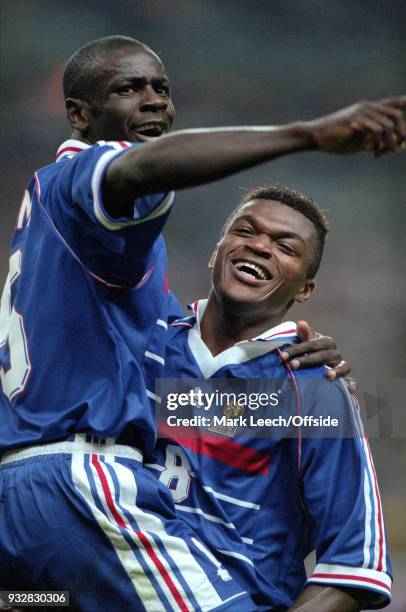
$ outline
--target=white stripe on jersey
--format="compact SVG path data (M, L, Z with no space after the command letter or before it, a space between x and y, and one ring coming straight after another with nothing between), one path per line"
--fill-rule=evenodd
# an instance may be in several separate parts
M228 571L224 568L220 562L211 552L204 544L194 537L192 535L191 539L197 548L208 558L210 562L214 564L217 569L219 575L221 575L222 579L226 581L231 580L231 577Z
M219 552L226 556L228 556L236 558L244 561L253 567L254 567L254 565L251 559L240 553L239 553L232 551L228 551L220 549L215 549Z
M370 549L372 543L374 548L374 557L372 567L373 570L377 570L380 560L381 554L382 569L378 571L386 572L387 568L386 561L386 538L383 523L383 515L376 474L368 442L366 438L360 413L354 405L358 401L349 392L346 384L340 378L340 382L348 399L351 409L360 443L366 460L366 470L364 474L364 499L366 511L365 523L364 546L364 556L363 567L371 566ZM374 539L372 540L372 523L374 526ZM366 522L369 513L369 521L368 528Z
M371 474L372 490L372 495L374 508L375 528L374 555L374 561L372 569L377 570L380 560L380 555L381 553L382 571L386 572L386 540L383 525L383 515L380 497L379 494L375 469L372 460L368 443L365 438L362 440L366 455L369 469ZM380 554L380 543L382 549Z
M165 365L165 359L160 356L156 354L149 351L145 351L144 355L149 358L158 362L163 365Z
M206 519L213 522L221 524L230 529L236 530L234 523L228 523L219 517L212 515L206 513L201 510L201 508L185 506L179 504L175 504L175 507L177 510L189 513L198 514L202 516Z
M156 322L156 324L161 326L166 329L168 329L168 323L161 319L158 319Z
M163 402L162 401L162 398L151 391L147 389L146 390L146 394L149 398L154 400L159 403Z
M174 198L174 192L169 192L155 208L146 216L140 219L130 219L123 222L122 220L115 220L109 217L104 210L100 199L101 181L103 177L106 166L111 162L113 158L121 154L124 150L121 146L118 150L114 150L106 151L99 159L96 164L91 181L94 206L94 213L96 218L103 226L112 231L116 231L126 227L140 224L151 220L165 213L172 205Z
M371 569L348 566L324 564L317 564L308 581L309 582L319 582L323 583L349 585L359 588L361 586L371 590L377 590L390 597L391 591L391 578L386 574L380 571L371 570Z
M364 549L364 556L363 567L366 568L370 565L370 549L372 534L371 529L371 525L372 511L370 486L368 474L366 470L364 470L364 496L366 509L365 516L365 523L364 530L365 528Z
M241 500L237 498L226 495L218 492L214 490L209 486L203 485L203 488L206 492L210 493L215 497L224 501L240 506L256 510L258 510L262 507L258 504Z

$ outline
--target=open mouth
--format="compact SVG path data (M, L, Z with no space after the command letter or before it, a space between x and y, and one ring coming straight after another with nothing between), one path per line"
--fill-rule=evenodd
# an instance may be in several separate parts
M264 281L268 281L272 279L271 275L267 269L257 264L252 263L245 260L237 260L232 262L235 267L241 272L257 280Z
M152 139L157 138L163 135L165 131L164 125L161 123L155 122L152 122L145 124L136 128L136 132L140 139L144 140L148 140Z

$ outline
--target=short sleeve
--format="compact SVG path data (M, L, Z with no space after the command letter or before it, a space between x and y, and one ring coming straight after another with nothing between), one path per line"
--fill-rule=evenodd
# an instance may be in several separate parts
M42 204L69 248L88 270L105 281L134 286L154 263L151 259L154 244L159 238L170 211L174 197L173 193L158 193L144 196L134 200L130 217L112 218L105 209L102 196L102 181L110 163L129 149L143 145L135 144L126 146L113 142L101 145L97 144L81 152L71 159L65 159L39 172L37 176L40 188Z

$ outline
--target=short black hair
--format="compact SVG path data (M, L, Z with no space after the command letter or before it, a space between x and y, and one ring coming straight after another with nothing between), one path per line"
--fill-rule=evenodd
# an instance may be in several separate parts
M227 219L221 231L221 238L224 236L231 224L238 215L239 210L248 203L254 200L261 199L275 201L287 206L297 211L311 221L315 228L317 236L316 246L314 256L312 261L308 268L307 275L310 279L314 278L319 268L323 253L327 234L329 231L328 220L311 198L302 194L301 193L286 186L280 185L264 185L252 189L246 192L239 204L232 212Z
M93 106L97 106L97 102L100 96L100 92L98 79L102 73L104 66L104 61L107 54L126 48L130 48L156 55L150 48L141 42L133 38L120 35L114 35L90 41L80 48L70 57L65 67L63 75L63 88L64 98L77 98L86 102Z

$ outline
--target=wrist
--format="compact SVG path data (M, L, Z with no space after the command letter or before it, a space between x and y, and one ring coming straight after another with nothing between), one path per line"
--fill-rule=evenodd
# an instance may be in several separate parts
M303 131L306 135L308 143L307 150L320 150L322 147L320 128L316 119L311 121L306 121L301 123Z
M303 150L317 150L321 147L317 135L317 131L316 126L314 121L302 121L291 124L292 131L299 144L298 149Z

